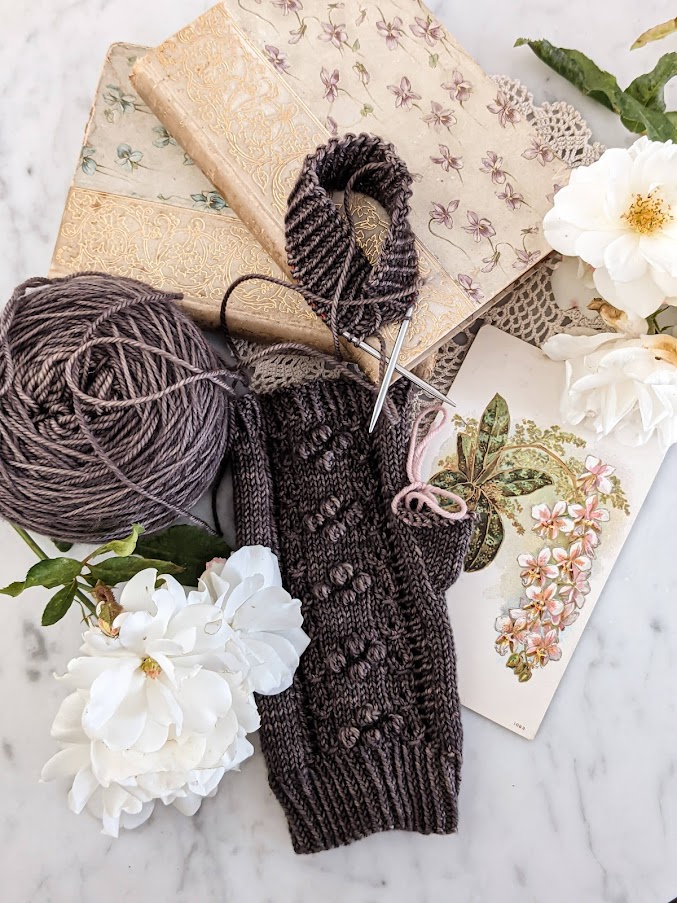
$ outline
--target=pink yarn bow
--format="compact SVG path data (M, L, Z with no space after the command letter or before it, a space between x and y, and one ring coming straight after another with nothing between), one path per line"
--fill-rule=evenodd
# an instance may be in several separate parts
M460 520L467 515L467 506L465 500L448 490L426 483L422 478L421 467L429 444L449 423L449 410L440 406L432 406L422 411L414 422L407 460L407 475L411 482L396 494L391 503L392 510L395 514L401 501L412 511L416 502L442 517L451 520ZM430 412L442 412L442 418L434 424L421 442L417 442L420 423ZM458 510L450 511L440 505L438 499L453 501Z

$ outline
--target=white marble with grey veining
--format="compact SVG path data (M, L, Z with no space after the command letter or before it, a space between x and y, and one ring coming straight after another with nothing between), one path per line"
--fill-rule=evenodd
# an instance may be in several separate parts
M41 766L54 749L47 732L63 692L50 675L62 670L77 646L75 618L47 630L38 627L43 594L36 589L19 600L0 599L0 899L5 903L102 903L162 901L181 903L435 903L452 900L461 903L668 903L677 893L677 456L673 452L663 467L536 740L530 743L466 711L460 835L442 838L397 834L376 836L340 850L303 858L293 855L282 813L268 789L260 755L224 781L218 796L191 820L172 810L159 811L150 823L116 841L99 835L94 822L67 812L62 788L37 783ZM0 0L0 300L22 279L45 271L105 49L117 39L153 45L208 7L207 0ZM582 48L626 82L654 62L656 47L628 54L626 48L639 31L675 14L668 0L473 0L467 3L439 0L431 5L487 70L521 77L541 99L565 98L579 105L605 144L630 141L610 113L580 99L575 91L541 66L526 49L511 49L516 36L546 36L558 44ZM24 574L33 557L6 525L0 523L0 585ZM677 49L674 39L658 49Z

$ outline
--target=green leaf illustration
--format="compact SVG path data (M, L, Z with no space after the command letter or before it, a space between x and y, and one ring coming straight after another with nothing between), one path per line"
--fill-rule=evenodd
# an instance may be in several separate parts
M640 103L649 109L661 112L665 111L665 105L664 90L666 85L673 77L677 76L677 52L670 52L662 56L651 71L634 79L627 88L626 93L632 96Z
M150 557L167 559L182 566L185 570L176 577L185 586L197 586L198 580L204 571L206 563L213 558L227 558L231 551L225 540L193 525L176 525L162 532L143 537L136 548L138 553Z
M552 485L553 481L552 477L547 473L530 468L512 468L494 474L490 482L499 486L504 497L512 497L528 495L548 485Z
M457 437L457 447L458 467L460 472L470 479L472 479L472 474L470 471L470 467L474 460L475 450L472 441L468 435L464 433L459 433Z
M134 524L130 535L123 539L110 541L101 546L93 552L90 558L94 558L108 553L112 553L118 556L125 557L129 556L135 551L139 537L144 531L144 527L139 524Z
M465 572L476 572L488 566L494 559L498 553L504 538L504 530L500 516L492 502L484 493L480 493L475 512L478 518L478 522L472 535L464 566Z
M432 485L461 495L465 486L472 491L472 485L467 481L467 476L459 471L447 470L443 470L431 477L428 482ZM440 498L440 504L444 505L444 500Z
M477 475L481 473L488 458L500 450L506 442L510 425L510 414L505 400L497 393L486 407L479 422L473 472Z
M49 601L43 612L41 622L43 626L50 626L61 620L70 608L75 598L77 588L77 584L75 580L62 587Z
M143 557L131 556L127 557L113 557L90 567L92 579L99 581L111 587L129 580L139 572L148 568L155 568L159 574L179 574L183 570L180 566L165 560L147 559Z
M80 562L70 558L60 557L58 558L41 560L31 567L24 581L17 581L0 590L0 594L4 594L15 597L28 588L40 586L52 588L72 582L80 574L82 566Z
M649 139L663 141L677 137L677 132L670 118L661 110L645 105L628 91L623 91L612 74L601 69L589 58L577 50L556 47L546 40L532 40L520 38L515 42L515 46L527 45L543 62L585 94L619 115L624 125L631 131L648 134ZM647 84L651 76L650 72L647 76Z

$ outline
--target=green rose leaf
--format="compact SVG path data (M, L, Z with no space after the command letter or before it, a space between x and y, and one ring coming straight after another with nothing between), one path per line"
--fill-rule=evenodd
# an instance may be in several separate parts
M506 401L497 393L486 407L479 422L473 473L480 474L491 456L495 455L505 444L507 439L510 425L510 415Z
M465 572L476 572L488 566L496 557L504 538L504 530L500 516L493 503L481 492L475 510L478 520L472 535L464 566Z
M640 48L651 42L659 40L677 31L677 17L655 26L651 27L641 34L633 43L630 49L632 50Z
M71 606L74 600L77 588L77 584L74 579L72 582L62 587L49 601L43 612L41 622L43 626L50 626L56 623L63 618Z
M60 557L56 558L41 560L31 567L24 581L15 582L0 590L1 594L9 595L15 597L28 588L40 586L52 588L72 582L80 574L82 566L81 562L70 558Z
M159 574L179 574L183 570L180 566L165 560L150 559L134 556L126 557L113 557L90 567L91 575L94 581L99 581L111 587L129 580L142 570L153 568L157 570Z
M144 527L139 524L134 524L130 535L123 539L110 541L99 547L92 553L91 558L98 557L104 554L111 553L121 557L126 557L132 555L136 548L139 536L144 532Z
M490 481L499 486L504 497L511 497L528 495L548 485L552 485L553 481L550 474L530 468L513 468L495 473Z
M616 79L612 74L601 69L590 59L579 51L556 47L546 40L532 40L520 38L515 42L515 46L527 45L543 62L585 94L619 115L624 125L631 131L647 134L650 139L662 141L677 137L677 133L671 120L665 113L655 107L647 106L630 93L621 89ZM646 83L641 83L640 88L649 94L647 87L652 75L648 72Z
M143 537L140 541L137 548L138 553L149 557L162 558L173 561L184 568L177 578L184 586L197 586L199 578L205 570L206 563L214 558L227 558L231 551L224 539L193 525L176 525L164 531Z
M630 95L641 104L651 110L665 112L665 106L664 90L666 85L673 77L677 76L677 52L671 52L662 56L651 71L634 79L626 89L626 93Z

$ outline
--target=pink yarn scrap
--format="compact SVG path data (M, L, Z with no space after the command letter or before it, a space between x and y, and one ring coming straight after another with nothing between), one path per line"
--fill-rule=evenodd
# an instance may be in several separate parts
M411 482L397 493L390 504L395 514L401 502L412 511L416 503L422 506L426 506L433 512L446 519L454 521L464 518L467 514L467 506L465 500L450 491L423 481L421 468L428 447L432 441L449 423L449 410L440 406L432 406L423 410L414 422L407 460L407 476ZM437 423L433 425L425 437L418 443L418 430L423 419L432 412L441 412L443 416ZM452 501L457 505L457 510L450 511L440 505L438 499Z

